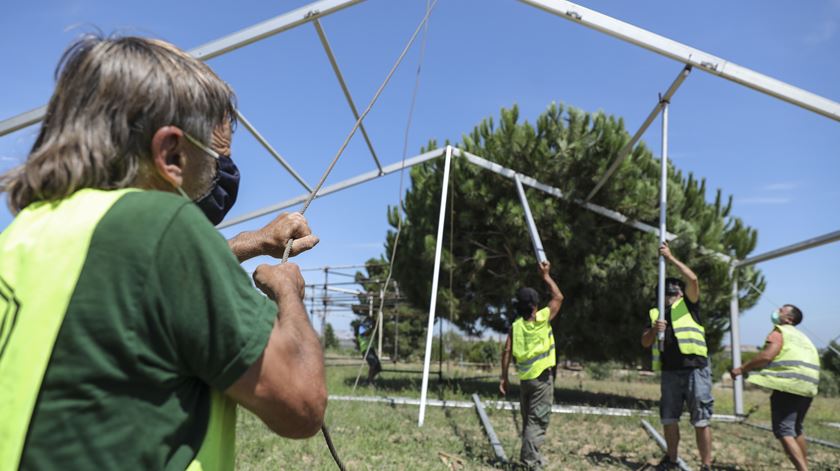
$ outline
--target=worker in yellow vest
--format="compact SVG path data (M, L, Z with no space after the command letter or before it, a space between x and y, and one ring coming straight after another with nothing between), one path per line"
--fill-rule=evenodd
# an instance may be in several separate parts
M287 240L293 240L292 255L310 249L318 242L301 215L282 214L264 229L243 233L227 243L215 227L235 203L240 175L230 157L231 127L236 114L234 92L205 63L163 41L143 38L83 36L62 55L55 90L27 161L0 176L0 188L16 217L0 236L0 469L101 469L234 470L237 403L257 415L277 434L298 439L316 434L322 425L327 398L322 351L303 304L305 283L296 264L258 265L251 280L239 263L258 255L282 255Z
M767 337L764 347L755 358L738 368L729 371L733 379L740 375L756 370L746 379L750 383L773 390L770 400L773 433L781 443L790 460L799 471L807 470L807 453L806 442L802 424L813 399L817 394L819 385L820 363L818 351L811 341L795 327L801 323L803 318L802 311L794 305L786 304L771 314L771 320L775 326Z
M539 267L542 278L549 290L551 296L547 307L540 308L539 295L535 289L528 287L520 288L516 294L515 308L517 316L507 337L502 356L502 369L499 388L501 394L506 395L509 386L508 372L512 354L520 381L520 410L522 418L522 444L520 459L528 469L539 469L547 464L539 449L544 442L553 402L553 368L556 364L555 344L551 324L561 308L564 297L557 285L550 276L550 263L544 260Z
M660 254L680 272L682 279L668 277L665 281L665 320L659 320L659 312L657 308L650 309L641 341L643 347L652 349L653 369L661 372L661 387L660 416L667 445L667 454L656 469L676 469L680 437L679 422L685 402L688 406L691 424L695 427L696 440L701 460L701 470L710 469L712 459L710 422L713 410L712 382L704 329L700 315L699 302L700 291L698 278L690 268L673 256L667 242L660 247ZM656 338L659 332L664 332L664 340L661 351Z

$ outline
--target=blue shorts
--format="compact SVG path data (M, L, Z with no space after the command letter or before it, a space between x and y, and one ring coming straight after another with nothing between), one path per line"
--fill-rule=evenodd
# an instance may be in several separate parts
M713 413L714 400L712 394L711 370L709 366L701 368L662 371L661 382L660 418L663 425L678 423L683 410L684 402L688 406L691 424L696 427L704 427L708 426Z

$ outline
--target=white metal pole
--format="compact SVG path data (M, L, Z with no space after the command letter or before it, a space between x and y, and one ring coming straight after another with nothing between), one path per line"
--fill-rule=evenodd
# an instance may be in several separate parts
M515 174L514 179L518 195L524 210L525 217L537 261L539 263L547 260L543 246L534 220L530 208L519 174Z
M323 303L323 310L321 320L321 341L322 347L325 347L325 330L326 318L328 303L328 275L329 267L324 267L324 275L323 296L324 294Z
M437 297L442 245L446 211L446 203L448 190L450 163L451 165L452 150L452 146L446 146L443 180L441 190L441 198L434 264L431 292L424 363L421 391L421 396L418 423L419 428L423 426L426 406L429 371L430 367L431 354Z
M666 238L667 189L667 166L668 144L668 127L669 105L668 101L663 101L662 110L662 145L660 187L660 210L659 233L659 247L665 242ZM665 277L666 269L664 256L660 255L659 262L657 304L659 312L659 320L665 320ZM658 334L658 347L660 351L664 350L664 332Z
M377 354L380 359L383 358L382 348L383 340L383 336L384 326L383 317L382 302L380 302L380 308L378 312L378 318L377 322L379 326L378 333L378 343ZM380 290L380 300L384 300L384 290Z
M662 55L739 84L827 117L840 122L840 103L831 100L738 65L732 62L616 19L566 0L519 0L525 3L579 24Z
M739 307L737 269L734 265L730 265L729 274L732 279L732 295L730 303L730 338L732 361L733 368L737 368L741 366L741 351L739 325ZM734 414L737 416L744 416L743 395L743 376L739 376L734 380L733 387Z

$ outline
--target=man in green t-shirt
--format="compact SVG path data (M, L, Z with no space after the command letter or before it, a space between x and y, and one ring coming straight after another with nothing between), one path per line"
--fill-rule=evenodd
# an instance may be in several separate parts
M227 243L214 227L235 202L239 175L229 155L234 96L232 90L201 62L165 42L131 37L104 39L86 36L69 48L62 59L57 85L32 150L25 163L0 177L0 191L5 192L16 219L0 234L0 404L0 469L233 469L236 403L254 412L277 434L298 439L316 434L322 424L327 399L322 351L303 306L304 281L296 264L258 266L253 281L266 296L259 295L238 263L256 255L281 255L287 240L293 239L292 256L318 243L301 214L283 214L261 230L241 234Z

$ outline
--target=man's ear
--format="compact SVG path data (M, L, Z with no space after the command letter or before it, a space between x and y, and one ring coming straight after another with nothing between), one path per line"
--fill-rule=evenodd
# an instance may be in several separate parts
M153 164L159 175L175 187L180 188L183 184L183 174L185 161L180 144L184 138L183 133L180 129L174 126L166 126L157 130L152 138L151 147L151 153Z

